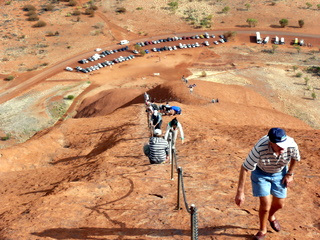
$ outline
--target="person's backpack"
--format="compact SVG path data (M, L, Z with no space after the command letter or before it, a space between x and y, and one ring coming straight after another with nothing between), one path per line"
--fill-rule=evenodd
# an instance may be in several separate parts
M159 110L159 108L157 104L153 103L151 105L154 111L155 110Z

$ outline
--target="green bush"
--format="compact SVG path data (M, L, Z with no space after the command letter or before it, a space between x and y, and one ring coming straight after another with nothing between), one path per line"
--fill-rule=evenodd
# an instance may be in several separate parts
M11 135L9 132L8 135L7 133L5 137L1 137L2 142L3 141L6 141L10 139Z
M15 77L11 75L7 76L4 80L6 81L10 81L14 79Z
M73 100L74 99L74 95L68 95L67 98L69 100Z
M230 7L228 6L227 6L223 8L222 11L224 13L228 13L230 11Z
M46 23L43 21L38 21L37 23L32 26L35 27L42 27L46 26Z
M143 10L143 8L141 7L137 7L136 10Z
M297 77L301 77L302 75L301 71L300 73L299 71L298 74L297 72L295 76Z
M304 19L303 21L302 19L298 21L299 27L302 28L303 27L305 23L304 24Z
M312 7L312 4L308 2L306 4L308 9Z
M283 26L283 28L286 27L288 24L288 19L281 19L279 22L282 28Z

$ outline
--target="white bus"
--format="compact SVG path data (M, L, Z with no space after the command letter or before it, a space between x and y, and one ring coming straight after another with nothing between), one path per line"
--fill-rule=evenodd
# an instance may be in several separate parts
M261 35L260 37L260 32L256 32L256 43L261 44L262 42Z

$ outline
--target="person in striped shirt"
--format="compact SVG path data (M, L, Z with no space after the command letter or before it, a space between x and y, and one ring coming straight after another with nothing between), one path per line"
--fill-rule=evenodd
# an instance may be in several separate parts
M144 151L145 155L149 157L149 160L151 164L160 164L165 162L169 157L169 146L167 141L162 137L161 138L162 131L159 129L155 129L154 132L153 136L149 140L149 144L144 145Z
M259 197L260 202L259 213L260 227L259 231L254 237L254 239L265 239L267 231L267 222L269 221L271 227L277 232L281 230L280 225L274 214L279 210L284 207L285 199L287 195L287 188L292 184L293 180L294 170L298 161L300 161L300 155L298 147L294 139L286 135L285 129L277 128L271 128L268 133L268 135L263 136L254 146L241 166L237 191L235 199L235 203L240 206L244 203L245 197L244 191L245 179L249 170L251 173L251 179L253 196Z

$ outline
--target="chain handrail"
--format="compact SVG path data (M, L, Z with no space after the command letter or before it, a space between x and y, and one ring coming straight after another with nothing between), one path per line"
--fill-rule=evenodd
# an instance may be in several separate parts
M172 147L173 145L173 134L172 130L170 130L168 138L169 146L169 155L171 167L171 180L173 180L174 168L174 164L176 167L176 169L178 173L178 182L177 201L177 205L176 210L180 210L180 193L182 192L183 197L184 201L185 207L188 213L190 213L191 219L191 240L198 240L198 220L197 209L194 204L191 204L189 209L189 206L187 200L185 188L183 178L183 172L182 167L178 167L177 159L176 154L176 149ZM149 119L149 115L147 111L148 117L148 127L152 129Z

